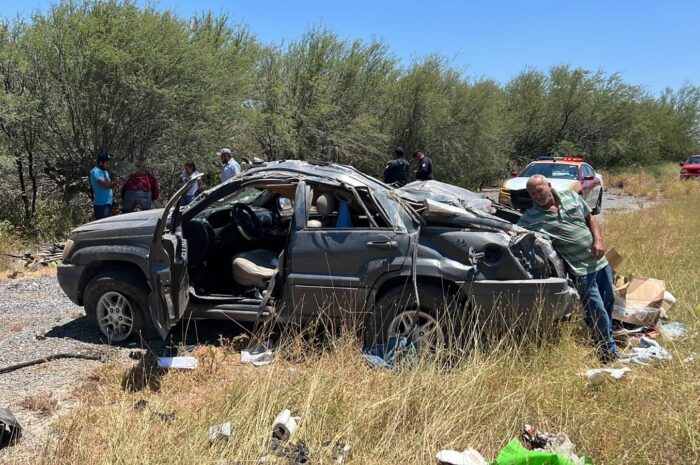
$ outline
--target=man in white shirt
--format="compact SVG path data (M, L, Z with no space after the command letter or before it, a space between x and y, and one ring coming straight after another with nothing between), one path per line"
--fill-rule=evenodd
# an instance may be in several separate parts
M184 169L180 176L183 185L188 182L191 178L199 173L196 169L195 163L192 161L184 163ZM181 204L183 206L187 205L193 200L196 194L199 187L200 182L198 181L197 183L193 184L186 194L182 197Z
M231 154L231 150L228 148L224 148L220 150L219 154L222 165L221 178L222 183L230 179L239 173L240 173L240 165L232 158Z

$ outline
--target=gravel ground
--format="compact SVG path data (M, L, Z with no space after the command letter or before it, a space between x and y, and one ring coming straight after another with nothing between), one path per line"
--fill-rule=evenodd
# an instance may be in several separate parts
M55 277L49 276L36 279L20 279L0 283L0 368L58 353L76 353L99 356L105 360L122 362L126 364L135 363L128 355L137 347L120 347L108 346L101 341L96 331L88 322L81 307L74 305L62 292ZM76 403L72 392L102 362L76 359L61 359L5 373L0 375L0 407L9 407L23 427L23 438L17 446L0 450L0 463L13 461L40 450L47 442L50 424L57 416L67 413ZM56 411L48 416L20 406L23 400L36 395L41 399L54 398L57 402Z

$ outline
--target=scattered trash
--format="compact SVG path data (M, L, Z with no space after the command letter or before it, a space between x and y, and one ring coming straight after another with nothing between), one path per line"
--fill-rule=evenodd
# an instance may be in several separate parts
M134 411L141 411L145 409L148 405L148 400L144 399L141 399L134 403L133 408Z
M659 324L662 335L667 339L671 340L685 337L687 334L687 327L685 324L677 322L673 322L666 324Z
M548 450L529 450L522 445L517 439L513 439L500 451L493 465L532 465L536 464L559 465L576 465L593 464L587 457L575 457L569 458L561 454Z
M0 449L9 446L15 445L17 441L21 438L22 432L22 427L8 408L0 408Z
M74 353L60 353L58 354L53 354L46 357L5 367L0 368L0 374L11 372L23 368L35 365L49 362L54 360L68 358L84 359L88 360L105 361L104 357Z
M368 364L371 368L378 367L389 369L392 368L398 356L408 354L414 357L417 353L415 343L408 344L408 337L402 337L400 340L395 337L390 337L386 343L382 344L377 344L373 347L363 349L363 356Z
M163 421L168 423L174 421L175 419L176 414L174 411L170 413L165 413L154 411L151 414L151 418L159 418Z
M301 465L309 463L309 449L305 442L301 440L296 443L289 443L272 438L269 444L269 449L271 454L278 457L288 458L292 460L294 465ZM262 462L270 461L267 456L263 456L257 461Z
M241 351L241 363L246 364L251 364L257 367L268 365L272 363L274 356L273 352L271 350L267 350L263 347L250 351L245 350Z
M550 437L549 433L543 432L538 431L533 425L525 424L523 428L522 437L523 442L528 449L544 449L550 441Z
M696 353L698 352L693 352L687 357L683 360L683 363L693 363L696 358L698 354Z
M652 339L643 336L640 340L640 346L632 349L631 353L620 355L619 361L623 363L632 363L640 365L650 365L658 362L671 360L672 356L657 342Z
M458 465L488 465L488 463L479 452L471 448L461 452L450 450L439 451L436 457L439 463L443 464Z
M605 368L591 369L579 374L580 376L584 376L589 379L587 385L590 387L602 384L605 380L612 379L618 380L622 378L626 373L631 371L630 367L618 368L620 369Z
M675 298L666 290L664 281L636 276L623 277L617 276L614 283L615 301L612 317L620 321L643 326L651 326L655 324L661 315L665 315L675 302Z
M344 464L345 460L351 449L350 445L346 443L339 443L336 447L335 453L330 457L338 464Z
M197 361L195 357L187 356L177 356L175 357L158 357L158 361L157 368L166 369L177 369L192 370L197 368Z
M35 333L34 338L35 340L40 341L46 340L46 335L42 333Z
M231 422L225 422L225 423L209 427L209 440L210 444L213 444L222 438L226 439L231 436L231 430L232 426Z
M301 417L292 417L290 409L285 409L280 412L273 422L272 431L272 438L282 441L288 441L291 437L298 426L297 422Z

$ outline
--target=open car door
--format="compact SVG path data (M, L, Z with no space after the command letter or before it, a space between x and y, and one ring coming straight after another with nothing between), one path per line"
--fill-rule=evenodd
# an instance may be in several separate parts
M181 318L188 303L189 297L189 280L187 268L187 243L183 236L180 221L180 201L184 195L203 174L199 174L191 179L172 196L166 205L162 215L157 224L153 235L149 253L149 276L152 290L149 296L149 304L151 317L154 325L160 336L165 339L170 330ZM171 211L173 215L169 218Z

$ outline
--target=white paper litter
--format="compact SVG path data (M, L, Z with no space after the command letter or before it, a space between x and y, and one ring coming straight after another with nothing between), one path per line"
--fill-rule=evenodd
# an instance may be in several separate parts
M195 357L159 357L157 367L167 369L179 369L192 370L197 368L197 361Z
M251 364L258 367L271 364L273 360L274 356L273 351L267 350L262 352L254 353L245 350L241 352L241 363L246 364Z
M632 370L628 367L618 369L606 368L591 369L579 374L581 376L585 376L588 380L588 385L591 386L599 385L607 379L621 379L626 373Z
M623 363L632 363L640 365L649 365L663 361L667 361L672 359L672 355L658 343L652 339L643 336L640 340L640 346L635 348L629 353L620 356L619 361Z
M226 422L219 425L209 426L209 440L210 444L215 443L218 439L222 438L226 438L230 437L232 425L231 422Z
M458 465L488 465L486 461L480 453L474 449L470 448L462 452L451 450L444 450L437 453L436 457L439 462L443 464Z

